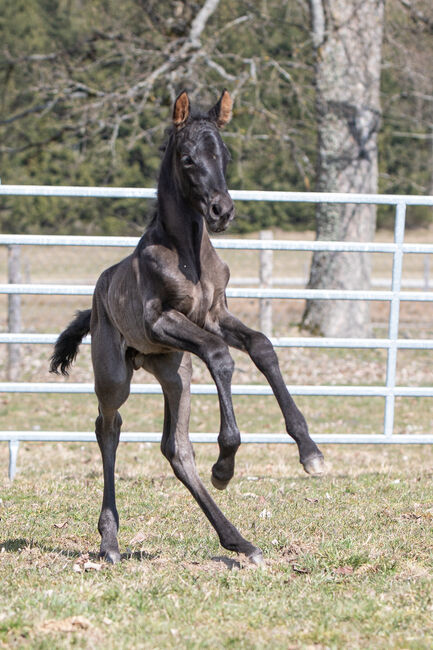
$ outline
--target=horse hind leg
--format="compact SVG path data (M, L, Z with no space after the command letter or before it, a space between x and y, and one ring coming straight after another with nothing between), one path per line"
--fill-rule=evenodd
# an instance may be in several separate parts
M99 415L96 420L95 425L96 436L102 456L104 483L103 500L98 525L98 529L101 536L100 557L112 563L120 561L120 555L117 536L119 521L115 498L114 474L116 453L120 435L120 430L122 421L120 415L117 411L110 412L99 406Z
M100 338L94 334L92 338L92 353L95 375L95 390L99 403L99 414L95 423L95 431L102 457L104 482L102 506L98 523L98 529L101 535L100 556L113 564L120 560L120 555L117 535L119 524L119 518L116 506L114 473L117 447L119 442L122 420L118 410L129 396L130 384L133 370L131 362L127 360L121 350L120 345L115 345L113 338L108 338L107 330L104 337Z

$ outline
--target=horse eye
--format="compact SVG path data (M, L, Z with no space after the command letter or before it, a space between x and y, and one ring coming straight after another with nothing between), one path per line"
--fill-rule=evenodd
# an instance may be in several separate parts
M181 160L182 164L186 167L190 167L194 165L194 161L193 160L190 156L186 155L184 156L182 156Z

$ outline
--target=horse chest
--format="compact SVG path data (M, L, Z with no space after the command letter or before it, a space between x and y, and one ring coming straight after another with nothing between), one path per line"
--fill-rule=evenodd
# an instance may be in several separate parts
M190 320L203 327L207 315L214 301L214 287L211 282L201 281L195 284L191 283L184 287L181 296L179 296L174 307L186 316Z
M173 309L185 315L188 319L201 327L205 327L205 322L218 301L219 296L223 295L229 276L228 266L215 254L212 248L208 248L197 265L188 255L183 258L174 251L164 250L164 264L159 260L153 264L152 250L147 249L147 267L153 277L153 287L161 294L161 306L162 310Z

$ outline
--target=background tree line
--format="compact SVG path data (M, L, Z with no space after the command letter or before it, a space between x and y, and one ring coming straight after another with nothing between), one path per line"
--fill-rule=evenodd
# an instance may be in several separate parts
M224 134L234 159L229 170L229 186L234 189L309 190L315 187L317 124L315 101L315 46L308 0L209 0L205 3L186 0L18 0L5 0L0 18L0 175L3 183L154 186L160 161L159 149L164 139L174 97L185 86L193 99L209 105L226 86L235 99L234 119ZM430 0L388 0L385 9L380 97L382 112L378 137L379 191L390 193L433 193L433 9ZM30 199L5 198L0 203L1 228L5 232L28 232L140 234L151 207L147 201L34 198ZM314 228L313 206L275 204L241 203L234 228L244 232L265 227ZM409 226L432 221L429 208L419 208L409 213ZM391 225L394 212L382 207L378 213L379 225Z

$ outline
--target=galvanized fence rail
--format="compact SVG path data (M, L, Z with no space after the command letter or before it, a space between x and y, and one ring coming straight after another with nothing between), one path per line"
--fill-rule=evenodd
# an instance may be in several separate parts
M326 299L388 301L390 305L388 337L379 339L292 337L270 338L276 347L294 347L387 349L386 381L384 386L287 386L293 395L352 396L370 396L383 397L385 401L383 433L371 435L353 434L347 432L312 436L320 443L433 443L433 434L394 434L395 398L400 396L413 397L433 397L433 387L396 386L397 353L401 349L433 349L433 339L399 339L399 313L401 301L433 302L433 291L402 291L402 264L404 254L433 254L433 244L414 244L404 242L406 207L416 205L433 206L433 197L416 196L246 191L231 191L234 200L392 205L396 208L395 217L394 242L291 241L279 240L213 239L214 248L245 250L326 251L388 253L393 255L391 290L354 291L262 288L228 288L226 296L235 298L284 299ZM135 198L155 198L155 189L32 186L0 185L0 195ZM0 245L85 246L135 246L138 238L24 235L0 235ZM15 472L19 441L95 441L94 432L38 431L0 431L0 440L8 441L10 453L9 474L12 479ZM0 294L92 295L94 286L82 285L12 283L0 285ZM93 393L93 385L81 383L60 383L14 382L0 382L0 392L25 393ZM0 343L13 344L52 344L58 334L8 333L0 333ZM242 434L242 441L260 443L287 443L292 441L286 434ZM272 392L267 385L233 385L233 395L268 395ZM159 441L162 434L153 432L125 433L121 434L121 441ZM158 394L162 391L157 384L133 384L130 392L142 394ZM191 440L198 442L216 442L217 433L190 433ZM192 385L192 394L216 394L215 385ZM91 341L87 336L83 343L87 344Z

